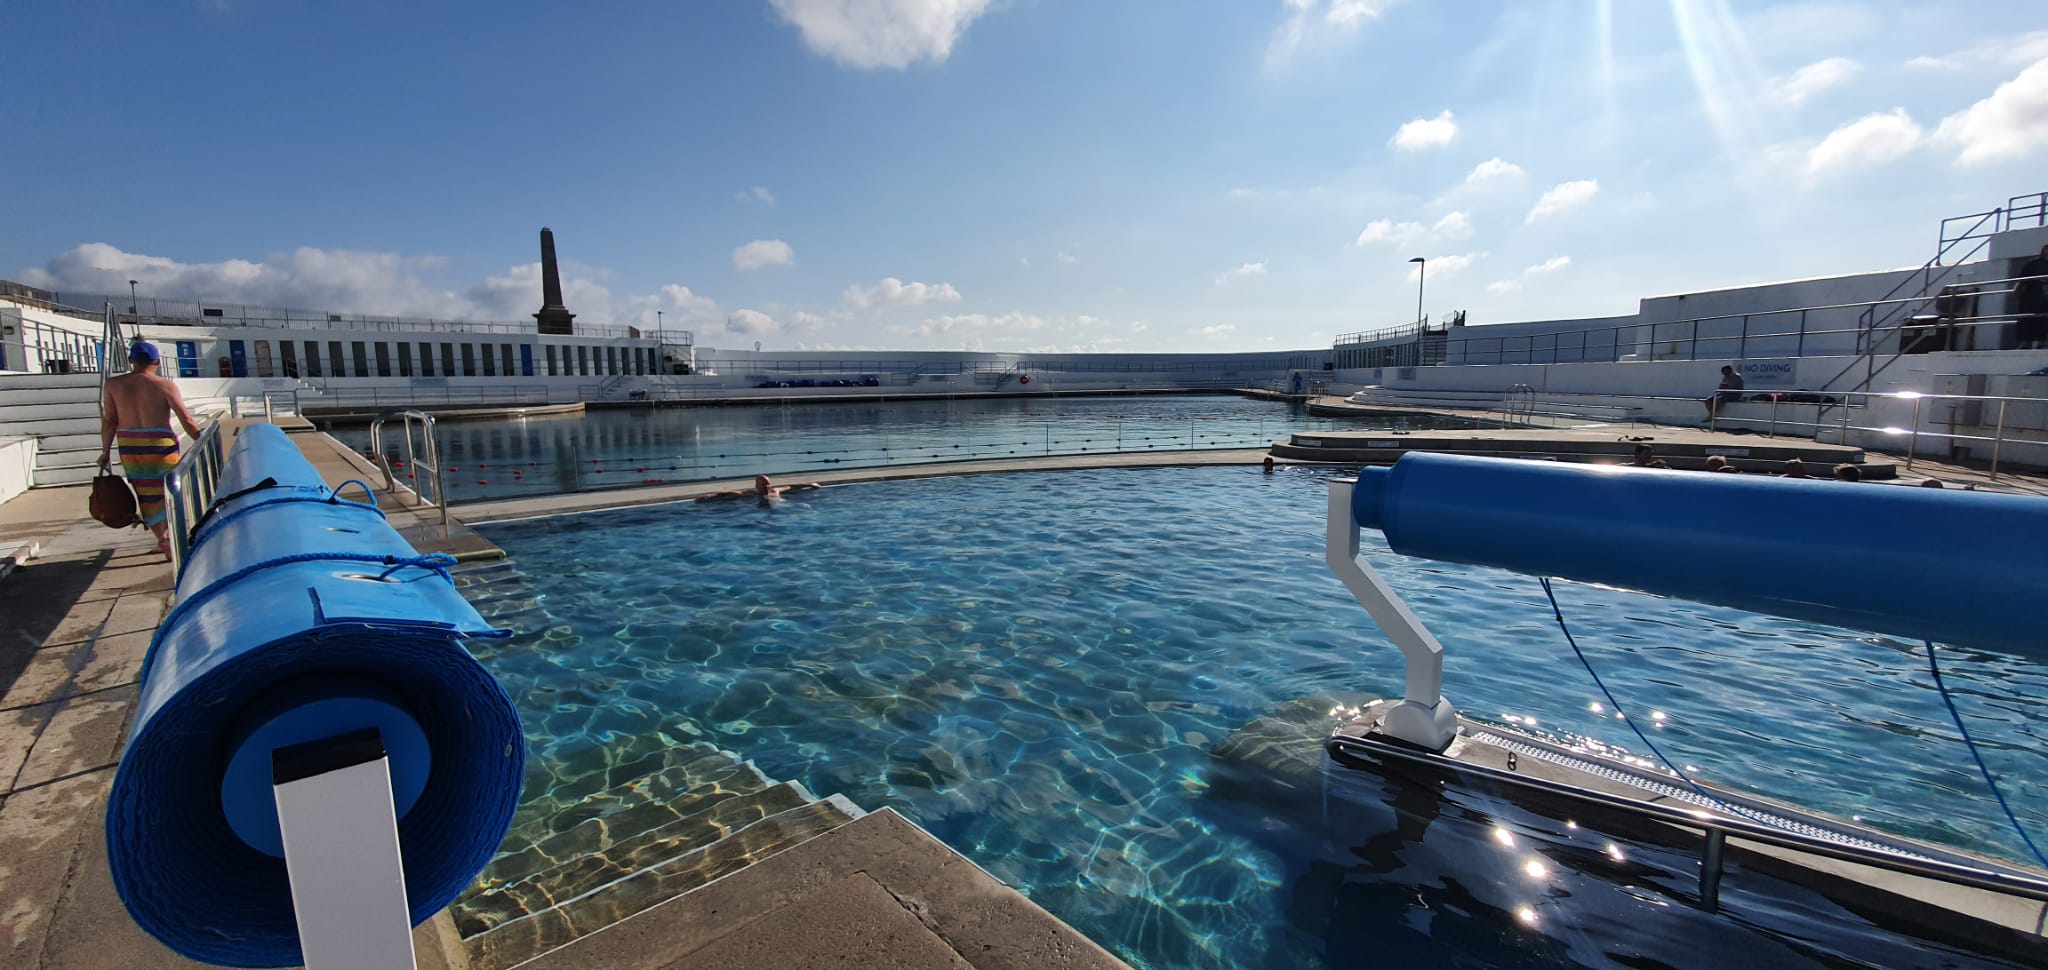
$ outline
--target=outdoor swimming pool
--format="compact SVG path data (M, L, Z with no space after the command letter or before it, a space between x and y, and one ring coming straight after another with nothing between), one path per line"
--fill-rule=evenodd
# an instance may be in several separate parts
M969 459L1262 447L1292 431L1469 426L1449 419L1382 421L1310 417L1302 406L1230 396L1167 396L1000 398L593 410L584 416L442 423L437 426L453 502L669 482ZM332 428L334 436L359 452L371 444L366 426ZM387 454L402 456L401 447L387 443Z
M1976 964L1943 943L1907 942L1820 898L1753 873L1731 873L1718 917L1688 906L1698 856L1566 826L1485 792L1341 771L1294 792L1272 787L1252 766L1211 755L1234 731L1309 694L1398 691L1400 660L1322 563L1323 474L1214 468L1120 470L932 479L825 489L767 510L748 503L667 505L483 527L533 582L534 600L479 598L479 609L519 627L515 639L479 649L522 708L536 764L677 723L821 794L842 793L869 810L890 805L1133 964L1151 967L1421 965ZM1709 777L1915 836L2017 858L2018 845L1969 763L1912 645L1832 629L1589 586L1559 584L1562 609L1619 698L1658 731L1660 746ZM1466 713L1629 747L1631 739L1561 643L1534 578L1396 557L1368 533L1369 554L1449 647L1446 690ZM2047 666L1951 650L1943 670L2024 823L2048 832Z

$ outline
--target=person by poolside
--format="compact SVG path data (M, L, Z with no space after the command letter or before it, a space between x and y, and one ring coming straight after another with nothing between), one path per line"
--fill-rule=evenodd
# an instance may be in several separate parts
M823 487L818 483L804 483L789 485L776 485L768 475L757 475L752 488L715 493L699 497L697 501L701 502L746 497L756 498L760 507L769 507L786 492L816 489Z
M1710 472L1732 472L1737 471L1723 455L1712 455L1707 458L1705 465L1706 470Z
M1806 473L1802 460L1796 457L1786 460L1781 477L1801 479L1807 479L1811 477Z
M1265 457L1262 464L1264 474L1270 475L1276 473L1275 460L1271 455Z
M176 384L158 373L161 361L159 349L146 341L135 341L129 351L132 372L106 380L103 393L101 430L102 446L99 469L109 470L117 443L124 476L135 493L142 522L156 535L158 552L170 556L168 516L165 498L165 479L179 463L179 441L170 423L174 414L188 436L197 437L201 429L185 405Z
M1921 487L1940 489L1945 487L1944 483L1940 480L1935 478L1928 478L1919 483Z
M1860 471L1854 464L1844 463L1836 465L1833 469L1834 480L1845 482L1860 482Z
M1640 443L1635 446L1631 465L1638 467L1658 467L1654 464L1656 460L1652 446L1646 443Z
M1722 377L1716 392L1705 399L1706 412L1709 419L1716 417L1720 408L1726 404L1740 401L1745 386L1743 378L1730 365L1724 365L1720 370Z

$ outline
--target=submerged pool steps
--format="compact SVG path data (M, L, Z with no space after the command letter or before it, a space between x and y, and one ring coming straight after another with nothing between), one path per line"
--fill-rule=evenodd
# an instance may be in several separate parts
M855 820L864 813L842 797L836 795L808 802L756 820L705 844L665 859L537 912L463 940L471 970L490 970L516 965L676 898L763 859Z
M525 796L500 851L449 909L472 970L491 970L521 964L862 816L862 810L839 796L819 799L798 782L777 782L744 757L696 736L696 729L681 718L661 718L651 727L565 753L530 758ZM495 624L515 626L526 637L555 626L540 600L540 590L513 560L461 565L453 573L466 598ZM552 730L544 719L530 726L544 738Z

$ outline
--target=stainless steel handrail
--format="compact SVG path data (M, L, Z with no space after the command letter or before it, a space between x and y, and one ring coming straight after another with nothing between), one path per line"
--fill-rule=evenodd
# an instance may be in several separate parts
M439 507L441 526L446 529L448 521L445 480L438 452L438 444L432 414L409 408L390 408L378 414L370 425L371 451L374 459L383 473L387 491L397 494L398 484L382 443L382 432L385 421L396 416L403 421L405 462L415 485L409 488L414 496L415 508L423 504ZM416 426L423 430L423 446L417 450L414 444L414 430ZM425 493L430 487L433 493L432 501L428 501ZM423 469L427 476L420 477Z
M165 481L166 499L170 528L171 559L175 576L181 574L191 536L190 530L212 504L224 455L218 420L210 420Z

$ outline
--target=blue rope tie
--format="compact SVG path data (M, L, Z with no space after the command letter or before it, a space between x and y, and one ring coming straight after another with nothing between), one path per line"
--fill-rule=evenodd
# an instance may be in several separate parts
M359 479L350 479L332 488L326 499L331 502L356 505L367 504L372 510L376 508L376 495L371 486ZM349 502L339 499L340 492L351 484L361 487L370 500L366 503Z
M1930 641L1924 640L1929 665L1936 687L1982 776L2008 820L2037 863L2048 869L2048 860L2032 840L2011 809L1966 727L1940 673L1934 645Z
M228 523L258 509L279 504L309 502L358 508L372 512L384 520L389 518L376 505L337 498L336 490L327 494L286 496L270 499L240 507L203 525L202 531L198 532L188 544L184 556L188 561L201 544Z
M1673 764L1639 727L1635 718L1627 715L1612 693L1603 682L1569 630L1553 591L1549 578L1540 576L1539 580L1549 600L1553 615L1568 643L1610 705L1665 768L1700 796L1715 806L1731 814L1774 827L1779 827L1771 820L1725 802L1704 789Z

